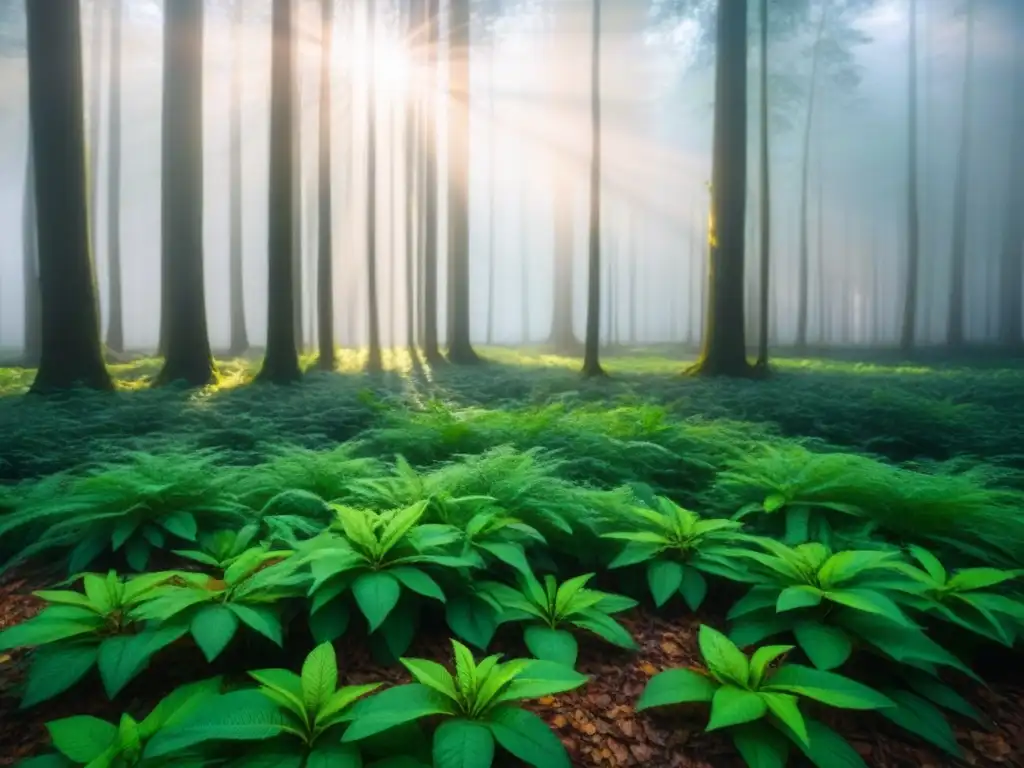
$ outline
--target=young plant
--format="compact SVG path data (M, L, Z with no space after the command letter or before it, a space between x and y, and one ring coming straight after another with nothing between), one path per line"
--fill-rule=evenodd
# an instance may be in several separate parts
M977 634L1011 647L1020 628L1024 626L1024 604L988 589L1020 577L1023 571L982 567L962 569L951 575L934 554L922 547L911 545L908 551L921 567L905 563L900 570L912 579L913 587L901 600L904 604L922 612L937 616Z
M421 501L409 507L382 513L336 505L338 524L344 537L328 534L313 539L299 557L298 563L308 563L313 577L308 593L310 601L310 627L317 642L330 642L345 633L350 621L350 609L345 597L350 594L366 620L370 633L380 630L388 650L396 658L407 649L415 630L416 615L399 605L404 593L445 602L445 594L429 572L429 568L461 568L471 566L472 561L443 554L443 548L458 540L459 532L447 526L420 524L427 502Z
M46 723L56 752L20 762L18 768L70 768L81 765L97 768L200 768L209 764L200 756L181 754L170 757L150 757L143 754L148 744L166 729L170 729L187 718L209 698L218 695L221 685L221 678L214 678L180 687L160 701L140 723L125 713L117 725L92 716L74 716Z
M699 644L708 672L685 668L666 671L651 677L636 706L636 710L687 703L705 703L710 705L710 718L706 731L728 728L738 751L751 768L782 767L787 764L790 740L819 768L832 768L837 765L865 765L857 754L843 739L819 722L805 717L799 706L801 698L812 699L833 707L856 710L883 710L894 705L891 700L870 688L840 675L785 662L785 655L794 648L788 645L764 646L748 658L724 635L708 626L700 626Z
M560 741L540 718L517 705L520 701L560 693L577 688L587 682L587 677L559 664L545 661L519 659L502 663L499 655L490 656L477 663L468 648L453 639L455 658L455 675L441 665L424 659L401 659L402 663L417 682L391 688L358 703L347 717L351 722L342 739L342 743L353 743L408 723L435 716L444 718L433 735L433 763L435 768L489 768L493 762L496 744L527 764L541 768L569 768L569 759Z
M530 570L519 575L519 590L499 582L485 582L478 587L501 612L499 618L502 623L512 621L527 622L524 632L524 640L531 653L539 659L556 662L571 668L575 667L578 651L578 642L567 626L586 630L617 646L633 650L637 646L628 631L610 616L633 607L638 603L630 598L585 588L595 574L586 574L569 579L559 585L553 576L545 574L543 586Z
M213 568L222 573L250 549L259 532L259 527L254 524L248 524L237 530L225 530L200 534L198 538L199 549L179 550L172 551L176 555Z
M83 591L63 590L45 590L32 593L49 604L40 614L0 633L0 652L19 647L35 647L21 706L26 708L50 699L70 688L97 666L107 696L112 698L144 669L153 655L183 634L172 629L141 628L140 608L160 586L188 575L171 572L156 573L124 578L111 571L105 576L90 573L82 575Z
M375 690L379 684L338 687L338 669L335 651L330 644L320 644L305 658L300 675L285 669L268 669L248 672L261 685L256 689L242 689L208 699L172 728L166 728L146 746L145 758L162 758L188 750L199 750L204 754L214 754L226 743L233 743L230 767L243 768L258 759L258 764L297 768L329 765L360 766L361 760L357 747L340 744L340 738L351 707L359 698Z
M494 561L509 566L519 573L530 572L530 566L526 556L526 546L531 543L543 545L548 544L542 534L534 528L492 507L478 512L472 516L464 526L465 535L462 556L473 560L482 568Z
M161 628L179 628L182 634L189 631L208 661L212 662L221 654L243 625L281 646L283 642L282 608L284 600L301 596L308 576L296 573L287 562L266 565L290 554L286 552L274 552L258 547L244 551L225 571L222 579L197 573L184 584L164 585L155 590L152 598L139 608L138 617L158 623Z
M702 519L695 513L677 505L663 497L655 497L651 507L632 505L626 508L630 530L603 534L603 538L627 542L622 551L608 566L612 569L645 563L648 586L656 605L661 608L674 594L680 594L692 611L699 608L707 594L707 583L701 572L731 575L734 559L730 557L730 548L746 537L739 533L742 523L721 519Z

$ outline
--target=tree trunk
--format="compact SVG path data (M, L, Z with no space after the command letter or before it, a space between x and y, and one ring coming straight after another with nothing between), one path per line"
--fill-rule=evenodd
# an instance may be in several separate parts
M917 141L918 137L917 68L917 0L910 0L908 60L908 109L909 113L908 122L907 232L908 244L903 314L900 336L900 349L905 353L911 351L915 344L918 297L919 251L918 158Z
M630 217L628 224L627 246L625 250L625 255L628 261L628 283L628 310L629 315L628 340L629 345L636 345L638 341L638 266L637 261L639 256L636 252L632 218Z
M302 74L303 68L302 55L303 47L301 43L293 42L294 46L292 55L295 61L292 84L295 91L293 106L293 131L292 135L293 169L292 183L294 187L292 202L293 206L292 253L291 265L293 298L292 304L293 318L293 330L296 348L300 354L305 351L306 345L303 330L303 275L304 239L302 229L304 208L303 159L303 87ZM296 34L301 37L302 23L302 3L297 3L294 12Z
M243 253L243 175L241 102L242 98L243 58L242 45L244 26L243 0L234 0L232 34L233 47L230 92L229 123L230 145L229 149L230 177L230 255L229 274L230 354L237 357L243 354L249 349L245 312Z
M712 201L709 242L710 246L709 302L702 352L693 372L707 375L745 376L751 370L746 358L744 334L744 256L746 187L747 65L747 0L718 0L718 14L716 80L712 182Z
M331 139L332 121L331 77L333 49L333 0L321 0L321 53L319 121L318 222L317 315L319 352L318 367L322 370L334 370L336 365L334 331L333 280L333 250L332 147Z
M193 386L204 386L214 380L213 364L207 330L203 268L203 24L204 0L176 0L165 8L164 72L162 132L162 257L167 266L169 308L164 366L157 378L158 383L181 381Z
M948 345L955 348L962 347L965 339L965 306L966 252L971 132L971 123L973 116L972 101L972 88L975 42L975 0L967 0L967 33L961 108L960 143L958 152L953 211L953 236L951 258L950 291L950 303L948 316L947 339Z
M93 4L90 55L88 121L87 169L89 188L88 204L89 208L90 250L94 261L100 258L99 237L99 203L101 139L102 133L102 77L104 16L107 6L107 0L94 0Z
M292 263L298 256L294 251L295 206L294 139L295 122L293 111L296 94L294 84L294 9L290 0L273 0L271 82L269 196L268 219L268 322L266 354L258 379L275 383L296 382L301 376L294 327L294 272Z
M425 161L425 220L423 287L423 339L424 355L428 363L435 365L444 361L440 351L438 336L438 219L437 96L436 92L438 81L439 63L439 0L428 0L428 34L423 134Z
M1008 347L1020 348L1024 342L1022 335L1022 273L1024 269L1024 223L1021 218L1021 213L1024 209L1024 42L1018 34L1016 39L1014 62L1015 70L1013 78L1013 119L1009 157L1010 172L1009 195L1003 243L1000 259L1000 290L998 336L1000 343Z
M525 346L529 344L530 338L530 290L529 259L528 254L530 253L528 204L528 180L520 188L521 194L519 211L520 215L519 229L522 246L519 258L520 274L520 345Z
M448 289L450 297L451 317L448 358L452 363L467 364L478 362L478 357L471 345L470 320L469 206L470 154L470 13L469 0L451 0L449 7L449 78L448 147L449 169L448 224L448 252L451 280Z
M420 242L418 222L422 201L419 191L421 187L415 138L418 134L419 111L417 101L410 97L406 99L405 110L404 162L406 171L405 238L406 257L405 298L406 342L415 362L417 305L416 300L416 278L417 254ZM419 48L423 16L423 3L410 3L405 9L407 25L405 31L407 38L415 48Z
M109 90L109 133L108 226L108 277L109 293L106 344L109 349L118 353L124 353L122 278L120 245L121 183L121 82L123 0L113 0L111 11Z
M367 158L367 285L368 311L368 357L366 367L371 374L383 370L379 324L380 316L377 286L377 214L376 153L377 135L375 55L376 27L376 0L367 0L367 22L368 58L367 81L370 85L368 97L367 114L368 137Z
M80 4L75 0L26 4L30 126L36 204L41 310L41 345L39 367L30 391L39 392L67 389L80 385L97 389L112 389L112 382L103 360L95 282L90 254L84 114Z
M38 366L41 349L41 319L38 241L35 199L36 194L33 161L32 141L30 136L26 162L23 195L22 224L23 283L24 301L24 343L23 358L26 366Z
M769 360L770 269L771 225L771 203L769 127L770 120L768 86L768 39L769 13L768 0L761 0L760 10L761 20L761 31L760 114L760 271L759 288L760 292L759 311L757 367L763 369L767 368Z
M797 318L797 334L795 344L798 350L806 348L808 335L809 271L809 182L811 141L820 75L822 42L827 19L827 5L823 4L812 56L812 67L807 109L802 143L800 236L798 277Z
M601 58L600 53L601 31L601 0L593 0L592 9L591 94L591 138L592 142L590 184L588 282L586 327L584 357L582 373L586 377L596 377L606 375L599 360L601 292L600 288L601 272L602 135L601 108Z
M495 174L497 139L497 129L494 93L494 77L496 53L496 42L492 41L492 46L489 52L488 109L489 113L488 140L489 159L488 164L488 271L486 344L491 345L494 339L496 271L496 208L495 203L496 191Z

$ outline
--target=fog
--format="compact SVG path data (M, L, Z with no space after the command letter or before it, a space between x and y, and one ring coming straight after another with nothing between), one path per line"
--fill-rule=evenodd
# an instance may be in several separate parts
M471 325L474 343L543 343L551 331L558 200L571 204L576 333L583 336L590 148L590 3L571 0L504 1L495 19L475 2L471 68ZM604 339L624 343L687 342L700 333L710 166L713 81L702 14L676 15L644 0L605 0L602 31ZM831 344L893 344L899 337L906 255L908 116L908 0L879 0L844 16L836 31L853 81L842 85L823 73L810 147L810 261L809 340ZM1024 32L1010 0L978 0L971 93L966 268L966 337L977 342L997 337L999 266L1008 216L1024 214L1009 208L1011 138L1024 127L1013 123L1015 78ZM127 0L123 37L122 253L126 347L155 349L160 317L161 10L153 0ZM955 179L961 133L966 25L960 1L928 0L919 5L921 268L918 343L944 342L949 304ZM337 339L345 346L364 342L365 324L367 74L364 4L337 1L334 78L334 242ZM413 193L405 173L405 99L426 86L419 55L425 36L397 30L397 9L379 0L377 235L383 344L404 344L406 236L405 202ZM811 2L810 22L772 40L770 69L773 80L772 185L772 338L789 345L796 336L802 148L818 2ZM266 331L270 39L269 0L245 0L243 123L245 310L251 344L262 347ZM228 3L208 0L205 39L205 275L210 335L214 350L229 346L228 103L233 50ZM27 81L22 14L6 16L0 69L0 347L18 349L24 334L22 211L27 160ZM109 297L107 207L109 117L107 0L82 1L87 129L99 80L101 142L92 149L98 178L94 259L105 328ZM302 106L304 296L313 296L315 252L319 4L303 2L299 84ZM757 44L751 35L748 276L750 328L757 303ZM437 89L440 183L444 189L446 91L443 75ZM98 2L103 20L99 73L93 56ZM314 307L304 299L304 321L311 339ZM445 226L438 227L444 276Z

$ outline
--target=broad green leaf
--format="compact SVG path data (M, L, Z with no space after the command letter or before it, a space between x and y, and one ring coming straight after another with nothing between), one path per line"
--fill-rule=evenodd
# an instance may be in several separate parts
M683 580L684 566L678 562L658 559L649 563L646 573L648 585L655 603L657 607L661 607L680 589Z
M426 686L418 684L408 684L387 689L355 705L350 712L350 723L341 740L348 743L364 739L399 725L411 722L427 716L453 713L452 705L446 697Z
M987 725L987 720L974 706L953 689L931 676L923 673L915 673L911 672L906 675L908 683L915 693L946 709L971 719L983 725Z
M776 605L776 611L780 613L793 610L816 606L822 601L822 590L808 585L798 585L785 588L779 595Z
M197 533L197 526L195 518L189 513L182 511L174 511L165 515L159 520L159 524L166 530L177 537L190 541L194 541Z
M442 723L435 732L433 740L433 761L435 768L490 768L493 762L495 749L494 738L488 728L479 723L461 719L451 719Z
M403 586L416 593L442 602L447 601L444 593L435 580L422 570L408 566L400 566L388 569L387 573L398 579Z
M455 639L451 639L455 661L455 681L460 692L468 698L472 698L477 690L477 667L472 653L466 646Z
M418 619L417 606L412 601L401 601L381 625L377 633L383 637L385 647L392 658L396 660L406 653L415 637Z
M1000 584L1020 576L1019 572L986 567L960 569L948 581L947 588L956 591L969 591L982 589Z
M305 760L304 768L363 768L363 763L362 757L358 749L351 745L335 744L317 744Z
M421 659L409 659L403 658L399 660L418 683L429 687L454 700L459 697L451 674L444 666L432 661Z
M345 686L335 691L317 714L315 723L318 728L327 728L347 719L347 708L359 699L379 688L381 684L367 684L354 686Z
M524 641L528 649L536 658L556 662L571 668L575 667L578 651L578 644L571 632L539 625L530 625L524 628Z
M488 720L484 723L500 746L524 762L536 768L572 768L569 758L560 740L537 715L514 706L502 706L492 710Z
M554 615L558 617L567 616L580 610L579 598L588 592L585 588L587 583L592 580L595 574L591 573L577 576L567 580L557 587L554 603Z
M163 698L139 724L140 737L144 740L148 740L159 730L167 725L171 725L186 717L205 697L219 695L223 681L221 677L215 677L179 687Z
M706 676L690 669L673 669L656 674L649 680L640 697L635 710L640 711L651 708L693 702L711 702L718 684Z
M613 569L620 568L647 562L658 556L664 547L661 545L639 542L629 542L617 556L609 563L608 568Z
M780 693L761 692L761 696L772 714L792 731L803 744L809 745L809 737L806 724L798 706L798 700L796 695Z
M818 571L818 579L823 589L828 590L839 586L869 571L888 566L900 556L896 552L891 551L854 550L837 553L828 558Z
M774 611L777 600L778 590L772 587L759 586L753 588L735 603L727 614L727 619L731 621L743 616L771 607Z
M118 728L112 724L93 716L79 715L48 722L46 726L51 736L54 748L62 754L78 763L89 763L109 748L118 737Z
M362 574L353 582L352 589L357 604L367 620L370 633L374 631L381 625L397 604L401 594L401 586L394 576L387 572L370 572Z
M521 574L530 571L530 566L522 547L516 544L505 542L482 542L477 544L479 548L489 553L500 561L508 565Z
M6 651L20 647L39 646L71 638L95 633L101 624L97 617L78 620L51 618L56 608L47 608L37 616L0 632L0 651Z
M214 661L223 651L234 637L238 627L239 619L237 615L224 604L216 603L201 606L192 617L190 624L190 630L195 641L203 653L208 663Z
M144 670L156 649L152 645L150 636L146 634L137 635L117 635L106 638L98 647L97 662L101 679L108 698L113 698L133 679Z
M789 754L789 745L785 738L776 730L762 722L752 722L734 728L731 732L733 743L749 768L785 768Z
M306 658L301 669L301 687L305 709L310 715L315 715L319 710L330 698L336 690L338 682L338 671L335 650L328 642L318 645Z
M776 512L787 504L787 499L785 495L780 493L770 493L764 500L762 504L763 510L768 513Z
M588 682L588 677L567 666L552 661L517 659L501 665L502 670L511 667L518 669L510 685L497 698L494 702L510 702L541 697L561 693L578 688Z
M747 685L749 677L749 664L747 658L729 638L708 625L701 625L698 639L702 655L711 672L723 682L731 682L738 686L743 687Z
M947 571L938 559L931 552L924 548L916 545L909 545L908 550L912 556L916 559L935 582L941 585L945 584L947 580Z
M943 714L927 700L907 691L893 689L885 691L896 706L880 710L880 714L902 728L920 737L958 759L962 757L962 751L956 739L955 734Z
M617 646L631 650L637 648L636 642L625 628L612 618L606 614L596 610L585 610L569 621L574 625L592 632L607 641Z
M687 605L691 610L696 611L700 608L706 596L708 588L707 582L701 572L694 567L690 566L684 566L682 582L680 586L679 591Z
M862 589L844 589L825 592L824 596L831 601L857 610L882 616L896 623L906 626L915 626L889 597L872 590Z
M761 690L791 693L817 700L834 707L859 710L883 709L893 706L893 702L875 690L841 675L796 664L788 664L783 666L771 676Z
M305 716L306 710L301 677L290 670L272 668L259 670L252 670L247 673L264 688L274 692L281 698L273 697L280 705L295 712L298 716Z
M768 710L767 704L759 693L751 691L731 685L723 685L716 690L712 699L710 720L705 730L709 731L741 724L757 720L764 716Z
M805 718L809 739L809 746L802 743L796 735L787 729L784 723L779 723L778 727L788 736L817 768L866 768L864 761L852 746L843 738L819 721Z
M498 619L495 610L485 601L476 597L455 595L447 602L445 610L447 624L456 635L477 648L486 649L493 637L498 625Z
M318 644L332 642L342 636L347 629L350 621L350 609L345 603L335 602L324 606L310 615L309 626L314 639Z
M778 658L793 649L793 645L772 645L759 648L755 651L750 660L750 676L749 683L751 688L755 690L759 687L764 678L770 664Z
M92 642L74 642L56 644L40 648L33 653L23 697L20 706L25 709L48 700L69 689L82 679L96 664L98 646Z
M807 620L796 624L793 629L797 642L815 667L822 670L832 670L844 664L851 655L853 646L850 638L846 631L839 627L832 626L816 621Z
M262 606L251 606L243 603L229 602L227 606L243 623L258 633L266 637L279 646L283 646L283 630L281 621L274 609Z

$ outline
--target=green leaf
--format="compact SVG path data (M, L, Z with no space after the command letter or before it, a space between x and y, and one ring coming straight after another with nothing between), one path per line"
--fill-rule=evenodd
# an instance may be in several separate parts
M946 709L971 719L983 725L987 725L987 720L973 705L953 689L928 674L910 672L906 675L908 683L915 693Z
M192 617L190 624L190 630L195 641L203 653L208 663L214 661L223 651L234 637L238 627L239 621L238 616L224 604L212 603L199 608Z
M788 653L795 646L789 645L771 645L758 648L750 659L750 672L749 683L751 688L755 690L760 686L771 663L784 654Z
M397 579L401 584L410 590L423 596L437 600L441 602L446 602L446 598L441 588L433 578L423 571L417 568L405 566L389 568L387 572Z
M809 746L809 737L804 718L799 710L797 697L791 694L762 692L761 697L767 705L772 714L793 732L801 743Z
M147 540L141 537L136 536L128 540L125 550L125 557L126 561L133 571L140 572L146 571L148 564L151 551L151 547Z
M315 715L323 704L327 702L336 690L338 683L338 671L335 650L328 642L318 645L306 658L301 669L301 687L304 705L307 713Z
M396 660L406 652L412 643L416 633L418 618L415 604L408 601L400 601L398 605L381 625L378 631L385 641L386 648L391 657Z
M588 682L588 677L567 666L555 662L543 660L515 660L501 665L501 669L507 669L510 665L521 664L521 668L507 688L497 698L496 702L511 702L519 700L538 698L548 695L553 695L578 688Z
M22 760L17 763L17 768L75 768L76 764L59 754L47 754Z
M786 505L787 501L786 496L780 493L770 493L764 500L762 505L765 512L772 513L777 511Z
M118 728L114 725L98 718L85 715L78 715L49 722L45 725L51 736L55 749L70 759L78 763L89 763L109 748L118 738Z
M756 586L749 591L733 605L727 615L727 619L731 621L741 617L771 607L774 612L777 600L778 590L772 587Z
M521 574L530 571L530 566L522 547L516 544L505 542L482 542L476 545L500 561L508 565Z
M724 635L708 625L701 625L698 639L702 655L711 672L724 682L729 681L740 687L746 686L749 678L749 665L746 656Z
M829 670L837 668L844 664L851 655L853 646L849 635L841 628L824 624L817 621L802 621L793 626L793 631L797 642L813 665L819 670Z
M407 668L416 682L431 688L452 699L457 701L458 695L453 678L449 671L442 665L432 661L421 659L407 659L403 658L399 661Z
M274 609L268 607L247 605L243 603L229 602L227 606L242 622L252 629L270 640L279 646L283 646L283 630L281 621Z
M156 733L144 748L144 758L151 759L164 756L207 741L263 741L277 736L290 726L286 713L273 701L254 688L204 698L183 720Z
M841 675L795 664L787 664L778 669L768 680L766 685L762 686L762 690L791 693L811 698L837 708L864 710L884 709L893 706L893 702L876 691Z
M351 723L343 735L342 741L348 743L367 738L396 726L411 722L427 716L443 714L453 714L451 703L442 695L426 686L418 684L408 684L394 687L381 692L356 704L350 712Z
M359 750L353 746L340 744L318 744L310 753L305 761L304 768L363 768L363 761Z
M611 569L626 567L649 561L658 556L664 548L663 545L639 542L629 542L615 558L609 563L608 568Z
M805 745L790 731L786 728L784 723L779 723L778 727L795 743L809 760L818 768L866 768L864 761L852 746L844 739L822 723L812 719L806 719L806 723L810 744Z
M962 758L962 751L952 729L940 710L925 699L907 691L893 689L885 691L896 706L880 710L880 714L902 728L920 737L956 758Z
M1010 571L987 567L961 569L948 580L947 588L956 591L971 591L997 585L1019 577L1019 572Z
M620 647L633 650L637 648L636 642L625 628L607 614L596 610L590 609L581 612L569 622L574 625L592 632L608 642Z
M659 559L649 563L646 571L648 584L651 593L657 607L661 607L680 589L683 580L684 568L682 564L672 561Z
M818 588L806 585L798 585L786 588L779 595L776 605L776 611L780 613L787 611L816 606L821 603L822 593Z
M178 510L169 513L165 515L158 521L161 526L173 535L189 541L195 541L198 529L195 518L187 512Z
M524 630L524 641L528 649L536 658L556 662L571 668L575 667L578 651L578 644L572 633L565 630L554 629L540 625L528 625Z
M322 607L310 615L309 626L314 639L318 644L332 642L341 637L347 629L350 621L350 609L345 603L333 602Z
M825 592L824 596L833 602L861 611L878 615L905 626L915 626L891 599L875 591L867 589L845 589Z
M447 624L458 637L477 648L486 649L492 640L498 625L497 613L486 601L476 597L456 595L447 602L445 611Z
M381 625L397 604L401 594L401 587L397 579L387 572L369 572L361 575L353 582L352 589L357 604L367 620L370 632L374 631Z
M789 754L789 745L785 738L777 731L764 723L752 722L737 727L731 731L731 735L735 746L749 768L785 768Z
M910 553L922 566L929 575L937 584L944 585L947 579L947 571L938 559L928 550L916 545L911 545L907 548Z
M153 654L158 650L151 644L152 636L145 634L137 635L116 635L107 638L99 645L97 659L100 676L108 698L113 698L133 679L144 670Z
M560 740L537 715L517 707L509 706L501 706L491 711L489 720L484 723L491 732L499 745L516 757L528 764L537 768L572 768L569 758Z
M435 768L490 768L493 762L495 749L494 738L488 728L479 723L461 719L452 719L442 723L435 732L433 742L433 760Z
M23 697L20 706L25 709L48 700L72 687L86 675L96 663L98 647L94 642L73 642L56 644L48 647L40 648L33 653Z
M758 720L768 712L768 707L761 694L731 685L723 685L715 691L711 705L711 717L705 730L709 731Z
M706 580L699 570L691 566L684 566L682 582L680 586L679 591L690 610L697 611L705 599L707 593L708 587Z
M299 717L305 717L307 713L304 701L301 677L290 670L272 668L248 671L248 675L260 684L265 695L269 695L280 705L292 711ZM276 694L271 696L269 692Z
M379 688L381 684L368 684L355 686L345 686L334 692L329 699L321 708L316 717L315 723L318 728L326 728L348 719L348 709L355 701Z
M649 680L640 697L635 710L640 711L651 708L693 702L711 702L717 687L716 683L708 677L690 669L673 669L656 674Z
M56 618L51 618L56 608L47 608L35 617L0 632L0 651L6 651L20 647L40 646L79 636L92 634L97 631L99 622L94 619L73 620Z
M221 677L214 677L194 683L184 685L176 689L159 701L139 725L140 736L144 740L148 740L161 728L175 723L186 717L204 698L219 694L223 682Z

